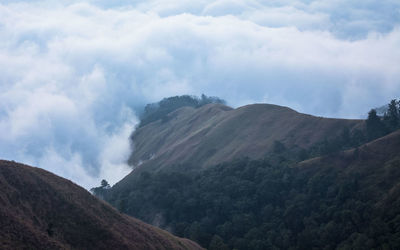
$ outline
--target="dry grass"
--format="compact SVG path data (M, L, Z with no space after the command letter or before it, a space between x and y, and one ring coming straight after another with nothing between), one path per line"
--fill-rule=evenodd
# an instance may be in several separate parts
M201 249L198 245L190 241L176 237L162 230L120 213L109 205L97 199L84 189L69 181L44 170L8 161L0 160L0 249L7 249Z
M198 109L186 107L171 113L167 122L159 120L137 129L133 135L134 150L130 158L130 163L135 166L141 161L145 162L141 167L149 169L159 169L166 166L181 164L188 166L194 163L195 166L205 167L245 156L255 159L262 158L271 148L275 140L283 142L289 148L295 146L306 148L327 138L336 136L346 127L350 129L361 126L362 120L329 119L302 114L288 108L269 104L255 104L233 109L220 104L210 104Z

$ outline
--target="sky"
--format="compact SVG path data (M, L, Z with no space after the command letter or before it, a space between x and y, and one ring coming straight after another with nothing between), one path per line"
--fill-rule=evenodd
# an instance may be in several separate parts
M363 118L370 108L381 106L400 96L400 1L344 0L270 0L150 0L146 1L110 0L74 1L0 0L0 158L22 162L43 168L69 179L86 188L98 186L103 177L113 184L131 171L125 163L131 151L129 137L138 121L137 114L142 106L169 96L185 94L218 96L234 107L257 102L271 103L290 107L301 112L326 117Z

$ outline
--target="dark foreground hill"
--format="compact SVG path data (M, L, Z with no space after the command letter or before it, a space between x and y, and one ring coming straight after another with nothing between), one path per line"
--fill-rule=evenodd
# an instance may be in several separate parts
M44 170L8 161L0 160L0 249L201 249L197 244L185 239L178 238L162 230L149 225L121 213L102 201L93 196L84 189L69 181Z

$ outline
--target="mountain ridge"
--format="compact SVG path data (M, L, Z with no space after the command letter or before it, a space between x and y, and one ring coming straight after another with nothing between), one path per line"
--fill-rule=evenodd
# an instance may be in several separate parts
M377 117L375 110L370 110L367 120L352 120L317 117L297 112L289 108L268 104L252 104L235 109L221 105L210 104L196 109L185 107L174 111L136 130L131 137L134 149L129 162L136 166L131 173L104 193L105 199L122 211L169 230L182 237L187 237L210 249L380 249L384 246L388 249L398 249L400 245L397 240L399 234L400 188L398 181L400 177L400 158L398 151L400 147L399 113L396 101L391 101L391 112L383 117Z
M130 187L112 189L105 199L117 207L121 200L127 204L124 208L125 212L152 222L153 216L162 217L162 227L169 228L180 236L187 237L210 249L221 249L215 246L217 242L226 249L366 249L396 249L400 248L399 236L400 186L398 182L400 175L400 129L385 136L351 149L332 153L290 165L285 152L272 153L268 158L259 160L239 159L219 164L196 173L174 171L164 171L144 172L137 176Z
M169 114L163 119L158 120L136 129L131 137L133 150L128 162L135 168L146 168L150 170L161 169L167 166L183 164L188 165L194 164L201 168L238 158L247 156L253 159L261 158L272 149L274 142L278 141L290 148L296 147L306 149L327 138L332 138L339 135L343 129L355 130L363 128L363 120L354 120L317 117L297 112L289 108L270 104L253 104L240 107L235 109L221 104L209 104L196 109L188 107L183 107Z

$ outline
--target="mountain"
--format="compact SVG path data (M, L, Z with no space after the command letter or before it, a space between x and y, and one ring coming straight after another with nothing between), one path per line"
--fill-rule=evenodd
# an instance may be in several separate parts
M168 230L181 237L192 239L207 249L400 249L400 193L399 189L400 171L400 137L398 108L393 108L391 119L383 119L370 112L367 120L330 119L303 114L281 106L262 104L249 105L235 109L219 104L209 104L201 107L182 107L166 113L151 122L137 128L132 137L133 151L129 162L136 167L131 173L110 189L104 191L104 199L121 211ZM395 126L390 126L393 119Z
M0 160L0 249L7 249L201 249L197 244L188 240L176 237L162 230L146 224L119 212L106 203L98 199L82 188L69 181L44 170L9 161Z
M216 165L199 172L165 171L143 172L125 189L112 189L106 198L110 203L127 213L170 230L179 236L189 238L210 249L396 249L400 249L400 130L353 149L337 152L292 164L289 157L285 152L273 153L268 157L260 160L240 159Z
M332 119L312 116L300 113L285 107L267 104L253 104L234 109L221 104L209 104L199 108L187 107L180 108L153 122L137 128L131 138L134 149L129 159L129 163L137 168L127 179L131 179L134 174L143 170L152 171L165 168L177 168L184 165L185 171L194 170L243 157L249 157L253 159L261 159L272 150L277 142L290 149L295 150L308 149L325 140L338 137L345 130L353 131L363 128L363 120Z

